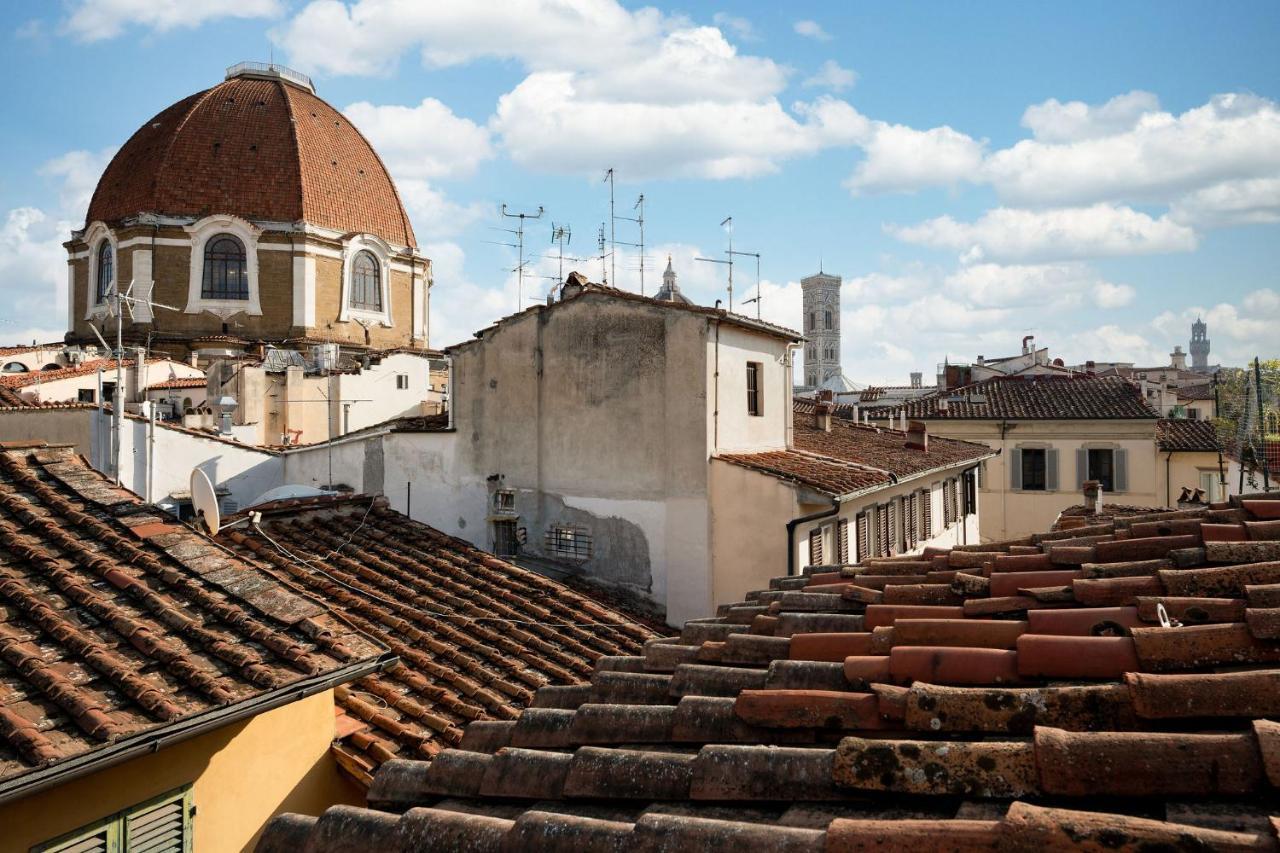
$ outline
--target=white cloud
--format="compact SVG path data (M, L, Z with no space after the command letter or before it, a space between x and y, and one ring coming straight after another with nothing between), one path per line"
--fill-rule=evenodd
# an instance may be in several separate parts
M62 24L62 30L80 42L92 42L114 38L122 34L127 27L137 25L160 33L179 28L196 28L207 22L223 18L267 18L281 15L283 8L279 0L223 0L219 2L191 2L187 0L81 0L72 6Z
M0 340L27 341L32 329L62 329L55 334L36 335L46 340L58 339L65 332L66 300L66 252L61 243L68 238L72 223L54 219L37 208L22 207L9 210L0 227L0 300L6 307L0 324Z
M1277 357L1276 329L1280 327L1280 293L1268 287L1246 293L1237 303L1221 302L1210 305L1192 306L1180 311L1164 311L1152 321L1151 326L1165 337L1181 342L1187 340L1191 323L1198 319L1206 321L1211 345L1210 362L1232 365L1240 365L1258 355L1264 359Z
M1152 93L1136 90L1116 97L1099 106L1091 106L1080 101L1063 103L1053 99L1028 107L1023 116L1022 124L1031 130L1036 139L1046 143L1067 142L1113 135L1133 129L1145 114L1159 110L1159 99Z
M812 20L805 19L796 21L793 27L795 33L805 37L821 41L828 41L832 38L823 28L820 24Z
M1171 207L1171 218L1178 222L1201 227L1221 227L1234 225L1257 224L1280 222L1280 177L1228 181L1198 190L1177 200Z
M1189 251L1197 246L1196 234L1189 228L1173 222L1166 216L1155 218L1129 208L1099 204L1084 208L1071 208L1037 211L1001 207L989 211L973 223L959 222L949 216L943 216L909 227L887 226L889 233L908 243L957 250L965 262L992 261L1064 260L1120 255Z
M1280 175L1280 107L1274 101L1247 94L1216 95L1207 103L1176 116L1166 112L1143 112L1128 130L1094 137L1100 119L1082 118L1083 129L1062 128L1063 122L1038 115L1034 120L1038 131L1048 132L1051 139L1071 138L1066 141L1023 140L988 157L983 174L1005 201L1026 205L1070 205L1104 200L1165 201L1225 181Z
M856 194L895 191L911 191L934 185L948 185L975 179L981 166L985 143L945 126L922 131L902 125L873 122L870 136L861 143L867 156L844 185Z
M829 89L835 91L842 91L853 86L857 79L857 75L854 71L844 68L833 60L826 60L817 72L803 81L803 86L811 88L815 87Z
M1122 307L1131 304L1137 293L1132 286L1121 284L1114 284L1103 281L1096 284L1093 289L1094 298L1098 307L1106 309Z
M448 106L433 98L424 98L418 106L376 105L366 102L351 103L344 112L368 139L392 172L399 178L424 178L463 177L472 174L479 164L493 155L489 130L468 119L456 116Z
M40 167L39 174L59 179L58 203L60 216L83 224L92 194L104 170L117 150L114 146L96 152L81 150L73 150L48 161Z

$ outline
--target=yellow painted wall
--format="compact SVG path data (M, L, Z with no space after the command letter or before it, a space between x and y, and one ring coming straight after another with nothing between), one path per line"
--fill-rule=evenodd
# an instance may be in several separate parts
M104 817L192 782L196 853L251 850L263 825L274 815L286 811L317 815L331 804L364 804L364 792L339 771L328 752L334 733L333 693L328 690L303 700L59 786L0 806L0 849L23 851Z

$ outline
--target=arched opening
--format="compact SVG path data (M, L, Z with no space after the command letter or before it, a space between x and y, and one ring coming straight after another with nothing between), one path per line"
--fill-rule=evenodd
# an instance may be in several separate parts
M374 311L382 311L382 295L379 263L372 253L365 249L357 253L353 261L349 304L352 309Z
M243 243L232 234L219 234L209 240L205 246L201 297L207 299L230 300L248 300L249 288L246 266L246 253Z
M28 368L20 362L15 361L4 364L3 369L3 373L11 374L18 373L24 373L28 372Z
M97 303L102 303L110 294L112 288L114 276L114 255L112 246L109 240L104 238L99 245L97 258L95 294Z
M59 370L63 369L61 365L54 363L49 363L42 366L41 371L50 371Z

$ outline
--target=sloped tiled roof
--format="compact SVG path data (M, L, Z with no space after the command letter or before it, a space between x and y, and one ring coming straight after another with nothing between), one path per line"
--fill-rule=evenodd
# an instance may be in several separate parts
M252 508L264 515L261 526L229 529L218 538L271 568L279 577L324 599L343 618L399 655L400 665L337 689L339 739L333 751L341 766L365 784L381 764L393 758L428 759L460 743L465 725L474 720L514 720L542 685L583 683L590 678L595 661L605 655L636 654L653 633L647 627L552 580L523 569L389 509L384 498L301 498Z
M116 363L115 359L107 358L86 360L78 365L65 367L57 370L41 371L33 371L21 373L0 374L0 386L16 389L44 383L93 374L100 370L114 370ZM123 367L131 368L134 364L135 359L124 359Z
M206 387L207 383L207 379L203 377L188 377L184 378L175 378L152 384L146 387L146 391L176 389L197 388Z
M1192 385L1185 385L1177 389L1176 393L1179 399L1197 400L1213 400L1215 396L1213 382L1204 382Z
M1183 419L1160 419L1157 424L1157 444L1160 451L1217 451L1220 447L1215 428L1211 421Z
M879 469L797 449L784 449L749 453L718 453L715 458L742 467L752 469L788 482L809 487L834 497L852 494L890 484L893 480L888 473Z
M813 402L797 400L794 405L793 426L793 442L797 449L883 470L898 478L902 478L970 461L975 462L993 455L995 451L985 445L966 441L929 436L928 451L906 447L906 432L860 424L834 417L829 433L814 426Z
M1077 375L1070 377L1042 376L1020 377L997 377L869 412L874 417L884 417L905 410L909 418L938 419L1003 419L1016 420L1039 419L1063 420L1078 419L1154 419L1159 416L1142 398L1139 388L1124 378L1089 375Z
M68 761L84 767L135 750L149 752L203 720L249 714L253 705L281 704L375 669L383 649L329 614L323 605L287 589L259 567L237 557L107 481L67 447L29 446L0 450L0 799L20 796L64 773Z
M397 760L381 767L369 792L369 810L335 806L318 818L286 814L269 824L258 851L373 851L398 843L417 850L743 850L842 851L1277 850L1280 806L1280 538L1280 500L1249 498L1229 505L1112 520L1068 531L844 566L813 567L803 576L781 577L712 617L688 622L679 636L647 643L643 654L603 658L589 685L543 688L518 719L471 724L461 744L427 763ZM1159 606L1177 624L1161 628Z

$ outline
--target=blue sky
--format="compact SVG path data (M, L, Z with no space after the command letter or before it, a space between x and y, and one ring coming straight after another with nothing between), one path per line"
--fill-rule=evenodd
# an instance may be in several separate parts
M609 2L426 3L247 0L202 4L148 0L100 0L59 4L6 3L0 175L0 337L11 340L60 335L65 268L60 243L82 220L88 195L111 153L145 120L179 98L214 84L234 61L274 59L313 74L319 94L350 115L384 156L401 189L425 253L436 260L432 344L450 344L517 306L514 253L504 247L498 206L548 211L526 234L533 257L525 299L547 291L550 221L571 225L573 255L595 254L595 232L609 211L603 170L615 167L620 215L644 192L650 290L670 252L687 293L707 304L724 296L724 269L692 260L726 248L720 220L733 215L736 248L762 253L763 311L771 320L799 325L799 278L822 266L842 276L845 372L859 382L898 382L943 360L1008 354L1027 333L1066 359L1162 361L1198 312L1208 318L1215 357L1227 363L1280 354L1280 51L1280 3L751 3L642 6ZM617 285L639 287L636 252L619 248ZM735 274L739 296L755 294L754 264ZM635 241L634 225L619 222L618 240ZM574 263L599 279L600 262Z

